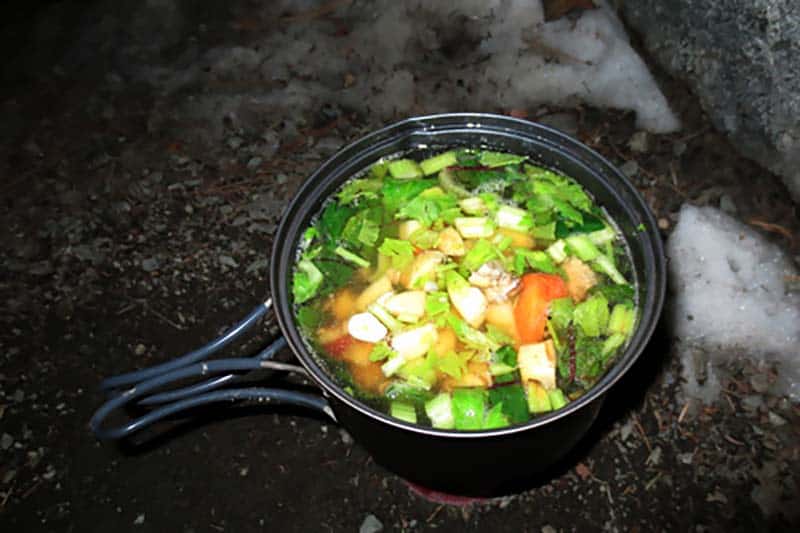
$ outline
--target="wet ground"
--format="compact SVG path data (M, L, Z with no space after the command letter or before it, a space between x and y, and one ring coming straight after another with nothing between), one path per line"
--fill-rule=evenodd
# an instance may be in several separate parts
M161 94L146 86L118 84L102 66L88 61L78 77L56 71L42 77L13 77L0 98L4 119L0 163L0 232L0 531L353 531L482 530L537 531L781 531L799 523L800 409L766 393L773 371L745 366L735 370L718 405L701 406L681 395L679 365L665 324L629 375L611 391L593 433L556 470L521 493L465 506L451 506L421 498L401 480L378 465L339 427L308 412L257 406L206 408L189 418L172 421L121 446L97 442L87 429L88 418L104 399L95 387L103 377L176 356L215 336L267 296L267 258L281 210L306 176L338 147L385 122L355 109L343 109L332 100L307 109L259 115L256 109L217 123L160 113L202 93ZM666 237L682 201L723 206L789 249L800 228L795 207L777 178L742 158L712 129L694 97L673 80L660 79L670 102L685 122L681 133L658 136L637 133L632 114L592 109L539 108L513 111L571 132L622 167L646 197ZM232 353L252 354L275 334L270 318ZM208 39L248 41L248 33L229 24L209 23ZM50 56L40 50L36 65L44 69ZM237 87L206 87L201 90L238 91ZM499 101L493 112L510 113ZM280 378L261 376L259 382L271 383Z

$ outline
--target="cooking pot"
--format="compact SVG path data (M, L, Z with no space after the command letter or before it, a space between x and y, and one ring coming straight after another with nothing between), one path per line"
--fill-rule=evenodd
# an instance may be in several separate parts
M316 409L335 419L377 462L406 479L429 488L452 493L486 495L502 493L550 467L576 445L594 422L607 391L624 375L642 353L653 332L662 308L666 284L664 251L652 214L638 192L612 164L582 143L554 129L527 121L492 114L456 113L411 118L381 129L347 146L329 159L302 185L285 212L274 238L270 276L271 301L266 301L224 335L200 349L162 365L106 380L102 388L116 393L94 416L90 424L99 438L121 438L161 418L198 405L225 400L253 400L290 403ZM345 392L327 373L324 362L310 348L295 323L291 288L292 270L300 237L324 202L348 178L368 168L380 158L422 149L441 150L458 147L476 147L527 155L536 164L567 174L582 184L615 221L630 250L640 318L635 332L613 367L586 394L561 409L516 426L480 431L441 430L407 423L376 410ZM239 372L261 368L300 371L299 367L269 361L272 355L287 343L305 371L321 390L320 396L277 389L245 388L220 388L236 379ZM229 343L263 316L271 304L284 338L252 358L201 361ZM138 400L140 404L161 406L122 427L107 429L102 426L103 419L119 406ZM172 382L195 376L208 376L224 374L177 390L150 394Z

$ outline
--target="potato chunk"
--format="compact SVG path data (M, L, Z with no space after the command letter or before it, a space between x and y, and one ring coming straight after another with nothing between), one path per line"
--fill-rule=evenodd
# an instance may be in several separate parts
M518 365L523 382L534 381L538 382L547 390L556 388L556 357L554 345L550 339L542 342L534 344L528 344L520 346L518 352Z

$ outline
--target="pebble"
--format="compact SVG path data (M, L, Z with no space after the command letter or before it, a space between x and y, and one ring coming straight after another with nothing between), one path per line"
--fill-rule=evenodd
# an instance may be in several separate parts
M662 217L658 219L657 224L660 230L665 230L669 229L670 225L670 223L668 219Z
M142 513L137 515L137 516L133 522L134 525L142 525L145 521L145 515L146 514Z
M359 529L359 533L376 533L383 530L383 525L380 521L376 516L372 514L368 514L365 518L361 525Z
M769 422L774 426L782 426L787 423L785 419L779 415L769 410L768 416Z
M152 257L150 258L146 258L141 261L141 265L142 269L146 272L151 272L157 270L161 264L157 258Z
M342 441L344 445L350 445L354 443L353 439L347 431L343 429L340 429L339 433Z
M146 347L142 344L138 344L135 348L134 353L138 356L139 356L143 355L146 351Z
M719 203L719 207L722 211L727 213L733 215L737 213L737 208L731 196L727 194L723 194L720 198Z
M756 373L750 377L749 381L751 386L755 392L759 393L763 393L767 391L769 387L769 381L766 375L762 373Z
M254 157L249 160L247 164L247 168L252 170L257 168L261 165L262 161L262 157Z
M639 170L639 166L637 162L630 160L632 161L627 161L622 165L620 166L620 170L626 177L630 178L636 175Z
M23 390L21 389L16 389L12 398L16 403L20 403L24 401L25 395Z
M231 256L227 255L220 255L218 259L220 264L227 267L234 268L238 267L238 264Z
M541 527L541 533L557 533L557 532L556 528L548 524Z
M643 153L649 151L650 139L648 132L644 131L638 131L632 135L628 143L629 148L634 152Z
M14 441L13 437L9 433L4 433L0 438L0 448L3 450L7 450L13 445Z

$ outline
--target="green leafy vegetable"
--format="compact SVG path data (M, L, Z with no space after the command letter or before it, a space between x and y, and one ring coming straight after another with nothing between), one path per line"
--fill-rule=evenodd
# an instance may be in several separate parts
M479 389L457 389L453 392L452 399L452 407L455 425L455 429L466 430L477 430L482 428L484 420L484 414L486 402L486 392Z
M373 362L381 361L390 357L395 353L384 340L375 345L371 351L369 356L369 360Z
M337 197L342 204L349 204L358 199L371 200L376 199L382 186L381 180L375 179L362 178L347 182L338 194Z
M382 212L381 208L374 208L362 209L348 219L342 231L342 238L346 241L358 248L363 247L373 247L378 240L381 232Z
M551 321L558 331L564 331L572 320L575 309L573 300L569 297L568 297L551 300L549 308L549 316Z
M606 284L595 285L590 291L590 294L601 294L606 298L610 305L621 304L626 304L633 308L635 292L632 286L625 284L618 284L614 285Z
M493 167L498 167L517 164L521 163L528 159L528 156L524 156L506 153L487 151L481 151L478 155L478 160L480 165L492 168Z
M355 212L354 208L334 203L328 203L321 215L319 220L318 227L322 237L332 242L338 241L343 231L347 221Z
M499 255L492 243L485 239L479 239L464 257L461 263L461 269L465 272L473 272L478 269L485 263L493 259Z
M489 409L486 414L483 429L492 429L509 426L509 419L503 411L503 403L499 403Z
M423 191L436 185L436 181L429 179L413 179L409 180L388 178L384 180L381 190L381 196L383 204L389 214L393 214Z
M579 327L584 334L589 337L597 337L605 333L609 318L609 313L608 302L602 295L596 294L576 306L573 316L575 324Z
M298 304L305 302L315 296L324 278L323 274L313 262L304 259L298 262L293 278L293 295L295 303Z
M446 193L439 187L433 187L422 192L409 202L401 207L396 217L404 219L411 219L419 221L423 226L428 227L438 220L442 220L448 223L452 223L453 219L460 215L457 198L453 195Z
M454 331L459 339L467 345L480 350L495 350L499 348L499 344L480 331L470 326L465 322L450 312L447 319L448 324Z
M387 256L392 258L392 263L395 268L402 268L406 265L413 259L414 251L413 246L407 241L390 238L385 238L378 250L380 254Z
M357 266L365 268L370 266L370 262L361 257L354 253L340 246L333 251L338 255L344 259L356 265Z
M440 355L432 353L428 355L433 359L435 368L457 379L461 378L461 377L466 370L466 359L460 356L455 351L451 351L443 355Z
M426 294L426 315L434 321L438 327L442 327L446 321L446 317L450 310L450 303L447 293L442 291L436 291Z
M489 403L494 406L502 404L502 411L508 418L510 423L516 424L526 422L530 417L527 404L527 400L522 386L518 384L513 384L496 387L489 390Z

